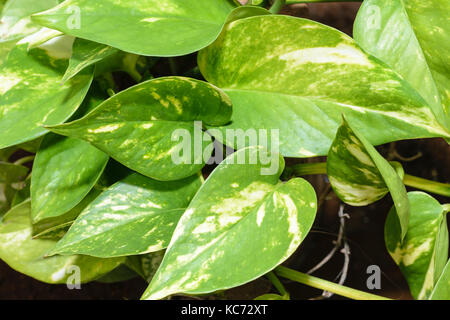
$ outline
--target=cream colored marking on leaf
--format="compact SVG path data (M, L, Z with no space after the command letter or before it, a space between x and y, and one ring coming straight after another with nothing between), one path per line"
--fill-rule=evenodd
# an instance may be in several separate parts
M88 129L88 132L91 133L102 133L111 132L116 130L124 126L122 125L124 124L110 124L112 125L107 125L100 127L96 129Z
M230 198L223 199L221 202L211 207L211 211L219 214L228 213L239 213L243 212L246 208L253 207L255 203L259 202L261 200L265 197L267 193L271 191L272 187L271 185L263 184L258 182L254 182L248 186L244 189L239 192L237 192Z
M4 94L23 80L21 76L18 74L14 74L10 72L7 73L9 74L0 74L0 95Z
M407 244L405 248L398 244L394 252L391 253L392 257L397 264L401 263L406 266L409 266L415 263L415 262L421 255L430 251L433 239L429 238L424 242L417 247L412 243Z
M370 68L374 66L363 52L357 48L353 46L341 43L335 47L321 47L301 49L286 53L280 56L279 59L288 63L288 68L292 68L294 69L308 63L320 64L327 63L331 63L339 65L344 64L351 64L363 66Z
M347 149L358 161L367 166L371 167L375 167L375 165L369 155L364 151L363 151L361 146L356 144L350 143L347 141L345 141L344 144Z
M142 22L147 22L151 23L156 22L162 20L164 20L164 18L158 17L153 17L149 18L145 18L139 21Z
M265 204L264 204L258 209L257 214L257 218L256 220L258 227L261 226L263 219L265 215Z

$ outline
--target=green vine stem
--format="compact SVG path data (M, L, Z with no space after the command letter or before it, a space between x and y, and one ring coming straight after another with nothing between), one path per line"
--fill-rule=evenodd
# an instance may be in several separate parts
M269 10L271 13L276 14L279 12L286 3L286 0L275 0Z
M31 162L33 161L35 157L34 155L30 155L20 159L13 163L16 165L22 165L26 163Z
M391 299L347 287L325 280L306 274L281 266L280 266L275 269L275 273L279 276L302 284L319 289L333 293L350 299L359 300L391 300Z
M429 192L445 196L450 197L450 184L442 183L429 180L417 177L405 173L403 181L405 185L411 187L423 190ZM299 164L289 167L283 175L285 177L289 175L303 176L304 175L327 174L326 164L324 161L319 163L313 163Z
M271 281L274 286L279 292L282 296L287 298L288 300L290 297L290 296L281 282L273 271L271 272L270 272L266 275L269 280Z

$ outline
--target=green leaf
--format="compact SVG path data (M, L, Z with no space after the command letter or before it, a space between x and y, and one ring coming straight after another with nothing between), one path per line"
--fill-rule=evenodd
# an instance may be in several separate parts
M74 41L72 55L69 62L69 65L64 76L62 80L63 83L70 79L83 70L88 67L94 64L120 52L119 50L108 46L93 42L82 39L77 39Z
M31 213L30 201L27 201L13 208L4 216L0 226L0 258L12 268L22 273L41 281L49 283L66 283L67 278L73 275L73 267L80 267L81 282L87 282L95 279L111 271L124 261L124 259L101 259L84 256L59 256L44 258L44 255L55 245L55 241L47 240L31 240L31 234L32 230L30 213Z
M86 70L65 84L61 86L61 78L67 66L67 55L70 51L71 41L65 37L59 37L37 48L27 51L27 38L21 41L10 53L7 59L0 67L0 132L2 132L2 138L0 142L0 149L35 139L49 132L42 126L58 124L65 121L72 115L82 102L88 90L92 80L92 70Z
M120 265L120 266L95 281L97 281L103 283L115 283L129 280L137 277L139 275L125 265Z
M31 15L51 8L58 4L58 0L9 0L6 4L1 14L0 33L0 43L2 46L4 42L16 41L39 30L41 27L31 21Z
M32 219L34 223L44 219L59 216L65 213L77 205L93 187L102 173L108 161L109 157L104 153L83 140L59 136L54 134L49 134L44 139L34 161L31 187L32 209Z
M448 21L448 14L450 10L450 2L446 0L431 0L427 1L413 0L367 0L362 4L354 25L354 36L359 45L365 50L389 65L400 74L417 90L428 103L433 110L438 120L448 127L450 123L450 95L448 89L450 85L450 70L448 61L450 54L449 36L450 32L450 25Z
M232 113L231 103L226 95L214 86L202 81L180 77L167 77L147 81L123 91L107 100L82 119L66 124L49 128L56 133L86 140L118 161L130 168L142 174L155 179L167 181L181 179L192 175L199 171L204 165L212 151L211 138L205 135L203 140L201 128L194 124L194 120L200 120L209 125L222 125L228 122ZM173 159L173 155L178 156L182 153L177 164Z
M344 119L342 124L338 131L330 149L327 162L327 171L331 186L341 200L346 203L355 206L364 206L372 203L380 199L390 192L396 208L396 211L400 220L402 233L402 240L407 232L410 212L410 207L405 186L396 171L377 151L367 140L364 135L357 131Z
M387 218L385 228L385 238L386 246L390 254L396 263L400 268L408 283L412 296L416 299L425 299L429 297L443 269L448 256L448 241L446 246L437 246L440 232L448 232L443 225L446 224L444 209L435 199L423 192L409 192L408 195L411 206L410 220L407 233L402 243L400 228L395 208L392 208ZM444 265L438 265L436 261L444 261Z
M21 165L18 165L11 163L0 161L0 182L11 184L12 183L22 181L25 177L29 170L29 169Z
M430 300L449 300L450 298L450 260L448 261L446 265L444 270L435 287L431 295L430 296Z
M289 300L289 299L283 296L276 294L266 294L259 296L254 299L255 300Z
M175 293L200 294L230 288L246 283L265 274L287 259L298 247L309 231L314 221L317 204L314 190L308 182L302 179L293 179L286 183L279 182L279 178L284 167L284 159L277 154L269 154L263 147L251 147L238 151L224 160L213 172L200 189L181 218L178 224L160 267L142 298L147 299L160 299Z
M364 131L368 140L375 145L401 139L440 136L449 137L450 133L442 128L425 102L415 90L396 73L360 49L351 38L334 29L312 21L286 16L266 15L241 19L227 24L219 38L211 45L199 52L198 63L204 77L227 93L233 102L233 115L231 124L221 128L221 137L214 133L217 139L238 149L244 146L237 144L235 136L227 137L226 129L252 129L279 130L279 151L285 157L308 157L327 154L344 114L353 119L354 127Z
M234 7L230 0L129 0L125 2L118 0L104 0L100 1L80 0L69 0L56 7L47 11L33 16L33 21L50 28L56 29L70 35L108 45L124 51L142 55L155 56L177 56L192 53L208 45L217 38L228 15Z
M168 182L156 181L138 174L133 174L112 186L104 192L84 210L64 237L49 254L60 254L64 255L77 254L84 254L99 257L114 257L140 254L162 250L167 247L177 223L184 211L202 183L199 176L193 176L183 180Z
M104 189L100 184L97 184L76 206L67 212L62 215L41 220L33 224L33 239L47 239L58 240L62 238L76 219L85 208L93 201L99 196Z

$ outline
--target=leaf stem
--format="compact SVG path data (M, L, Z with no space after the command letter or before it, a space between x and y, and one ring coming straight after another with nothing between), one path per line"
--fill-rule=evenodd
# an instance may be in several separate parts
M450 184L443 183L437 182L406 174L405 173L404 180L404 184L408 186L412 187L433 193L445 196L450 197Z
M281 282L273 271L271 272L270 272L266 275L269 280L271 281L274 286L279 292L281 295L289 299L290 296Z
M403 181L405 185L411 187L419 189L436 194L445 196L450 197L450 184L433 181L418 177L413 176L405 173ZM320 162L318 163L312 163L298 164L287 168L287 174L293 174L297 176L311 175L320 174L327 174L326 162Z
M15 165L20 165L24 164L28 162L32 162L34 160L35 156L36 155L29 155L31 156L27 156L20 159L14 162Z
M391 299L362 291L354 289L341 285L322 279L306 274L281 266L280 266L275 269L275 273L282 277L305 285L326 291L345 297L356 300L391 300Z
M275 14L279 13L279 12L286 3L286 0L274 0L273 4L272 5L269 10L272 14Z

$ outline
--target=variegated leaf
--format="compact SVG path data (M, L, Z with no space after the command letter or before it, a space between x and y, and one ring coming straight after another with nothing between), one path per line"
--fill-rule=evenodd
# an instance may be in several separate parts
M226 25L220 36L212 45L200 51L198 61L201 72L208 81L223 89L230 97L233 103L233 115L231 124L221 129L223 137L215 137L231 146L239 147L234 136L227 136L226 129L254 129L279 130L279 146L281 154L292 157L308 157L327 154L340 122L343 113L353 120L354 128L363 129L368 140L375 145L401 139L440 136L449 137L450 133L440 125L422 97L394 71L360 49L351 38L334 29L312 21L287 16L267 15L236 20Z
M406 189L402 181L403 177L399 176L396 171L377 151L367 140L364 135L352 128L345 119L337 132L336 137L332 144L328 154L327 165L327 171L331 186L341 200L346 203L355 206L363 206L374 202L380 199L390 192L400 221L402 233L402 238L405 236L408 226L410 208L407 195Z
M430 296L431 301L432 300L450 300L450 260L448 261L446 265L444 270L435 286L433 292Z
M194 121L199 120L208 125L222 125L229 122L232 110L229 98L221 91L215 87L203 81L180 77L167 77L147 81L123 91L107 100L82 119L69 123L49 128L56 133L86 140L126 166L142 174L155 179L167 181L181 179L192 175L199 171L204 165L212 151L210 137L202 133L201 128L195 125ZM178 158L174 160L174 153Z
M317 204L314 190L308 182L299 178L283 183L278 180L284 166L283 158L276 154L271 154L261 147L250 147L238 151L225 159L213 172L200 189L179 221L161 265L142 298L147 299L160 299L172 294L183 292L189 294L206 293L238 286L264 275L288 258L298 247L309 231L314 221Z
M61 87L61 78L67 66L68 56L70 56L71 40L66 37L58 37L35 49L27 50L28 45L27 38L23 39L10 53L7 59L0 67L0 131L2 135L0 142L0 148L11 146L35 139L49 132L42 126L58 124L68 119L81 104L88 90L92 80L92 70L86 70L65 84Z
M448 256L448 232L446 226L445 212L442 205L433 198L425 193L421 192L409 192L408 195L411 206L410 220L407 233L403 241L401 239L401 234L398 219L393 207L387 218L385 228L385 238L386 246L390 254L396 263L400 268L408 283L412 296L417 299L425 299L429 297L432 292L435 285L445 266ZM446 243L440 242L438 238L447 238Z
M0 225L0 258L12 268L22 273L41 281L49 283L66 283L68 277L72 275L76 267L80 268L80 277L82 282L87 282L95 279L109 272L125 261L123 258L107 259L102 259L85 256L59 256L44 258L45 254L55 245L56 241L46 240L33 240L31 237L32 229L30 216L31 212L30 202L28 201L13 208L4 216Z
M106 190L82 212L68 232L58 243L50 253L63 255L82 254L99 257L112 257L134 255L158 251L166 248L178 221L187 206L201 185L201 176L193 176L183 180L168 182L156 181L138 174L133 174Z
M209 44L217 38L228 15L235 6L231 0L129 0L125 2L120 0L104 0L100 1L80 0L67 0L58 6L45 12L33 16L34 21L50 28L59 30L67 34L115 47L124 51L142 55L155 56L177 56L195 52Z
M58 240L62 238L66 233L70 227L83 210L92 202L97 198L106 187L105 187L98 183L76 206L67 212L62 215L57 216L44 219L37 222L33 224L33 239L47 239Z
M122 53L120 50L101 44L82 39L76 39L73 45L72 55L69 62L69 65L62 80L63 83L70 79L86 68L99 62L103 61L111 71L120 70L120 67L124 65L124 62L119 60L124 60L128 59L128 56L133 56L135 55Z
M448 21L448 15L450 11L450 2L446 0L431 0L427 1L413 0L366 0L361 7L354 25L354 36L359 45L368 52L386 63L403 76L422 96L428 103L433 110L438 120L448 127L450 123L450 70L448 66L450 62L450 48L449 43L450 25Z
M83 140L72 138L59 136L54 134L49 134L44 139L34 161L31 185L32 213L32 219L34 223L44 219L59 216L67 212L78 204L94 186L102 173L108 161L109 157L104 153Z

